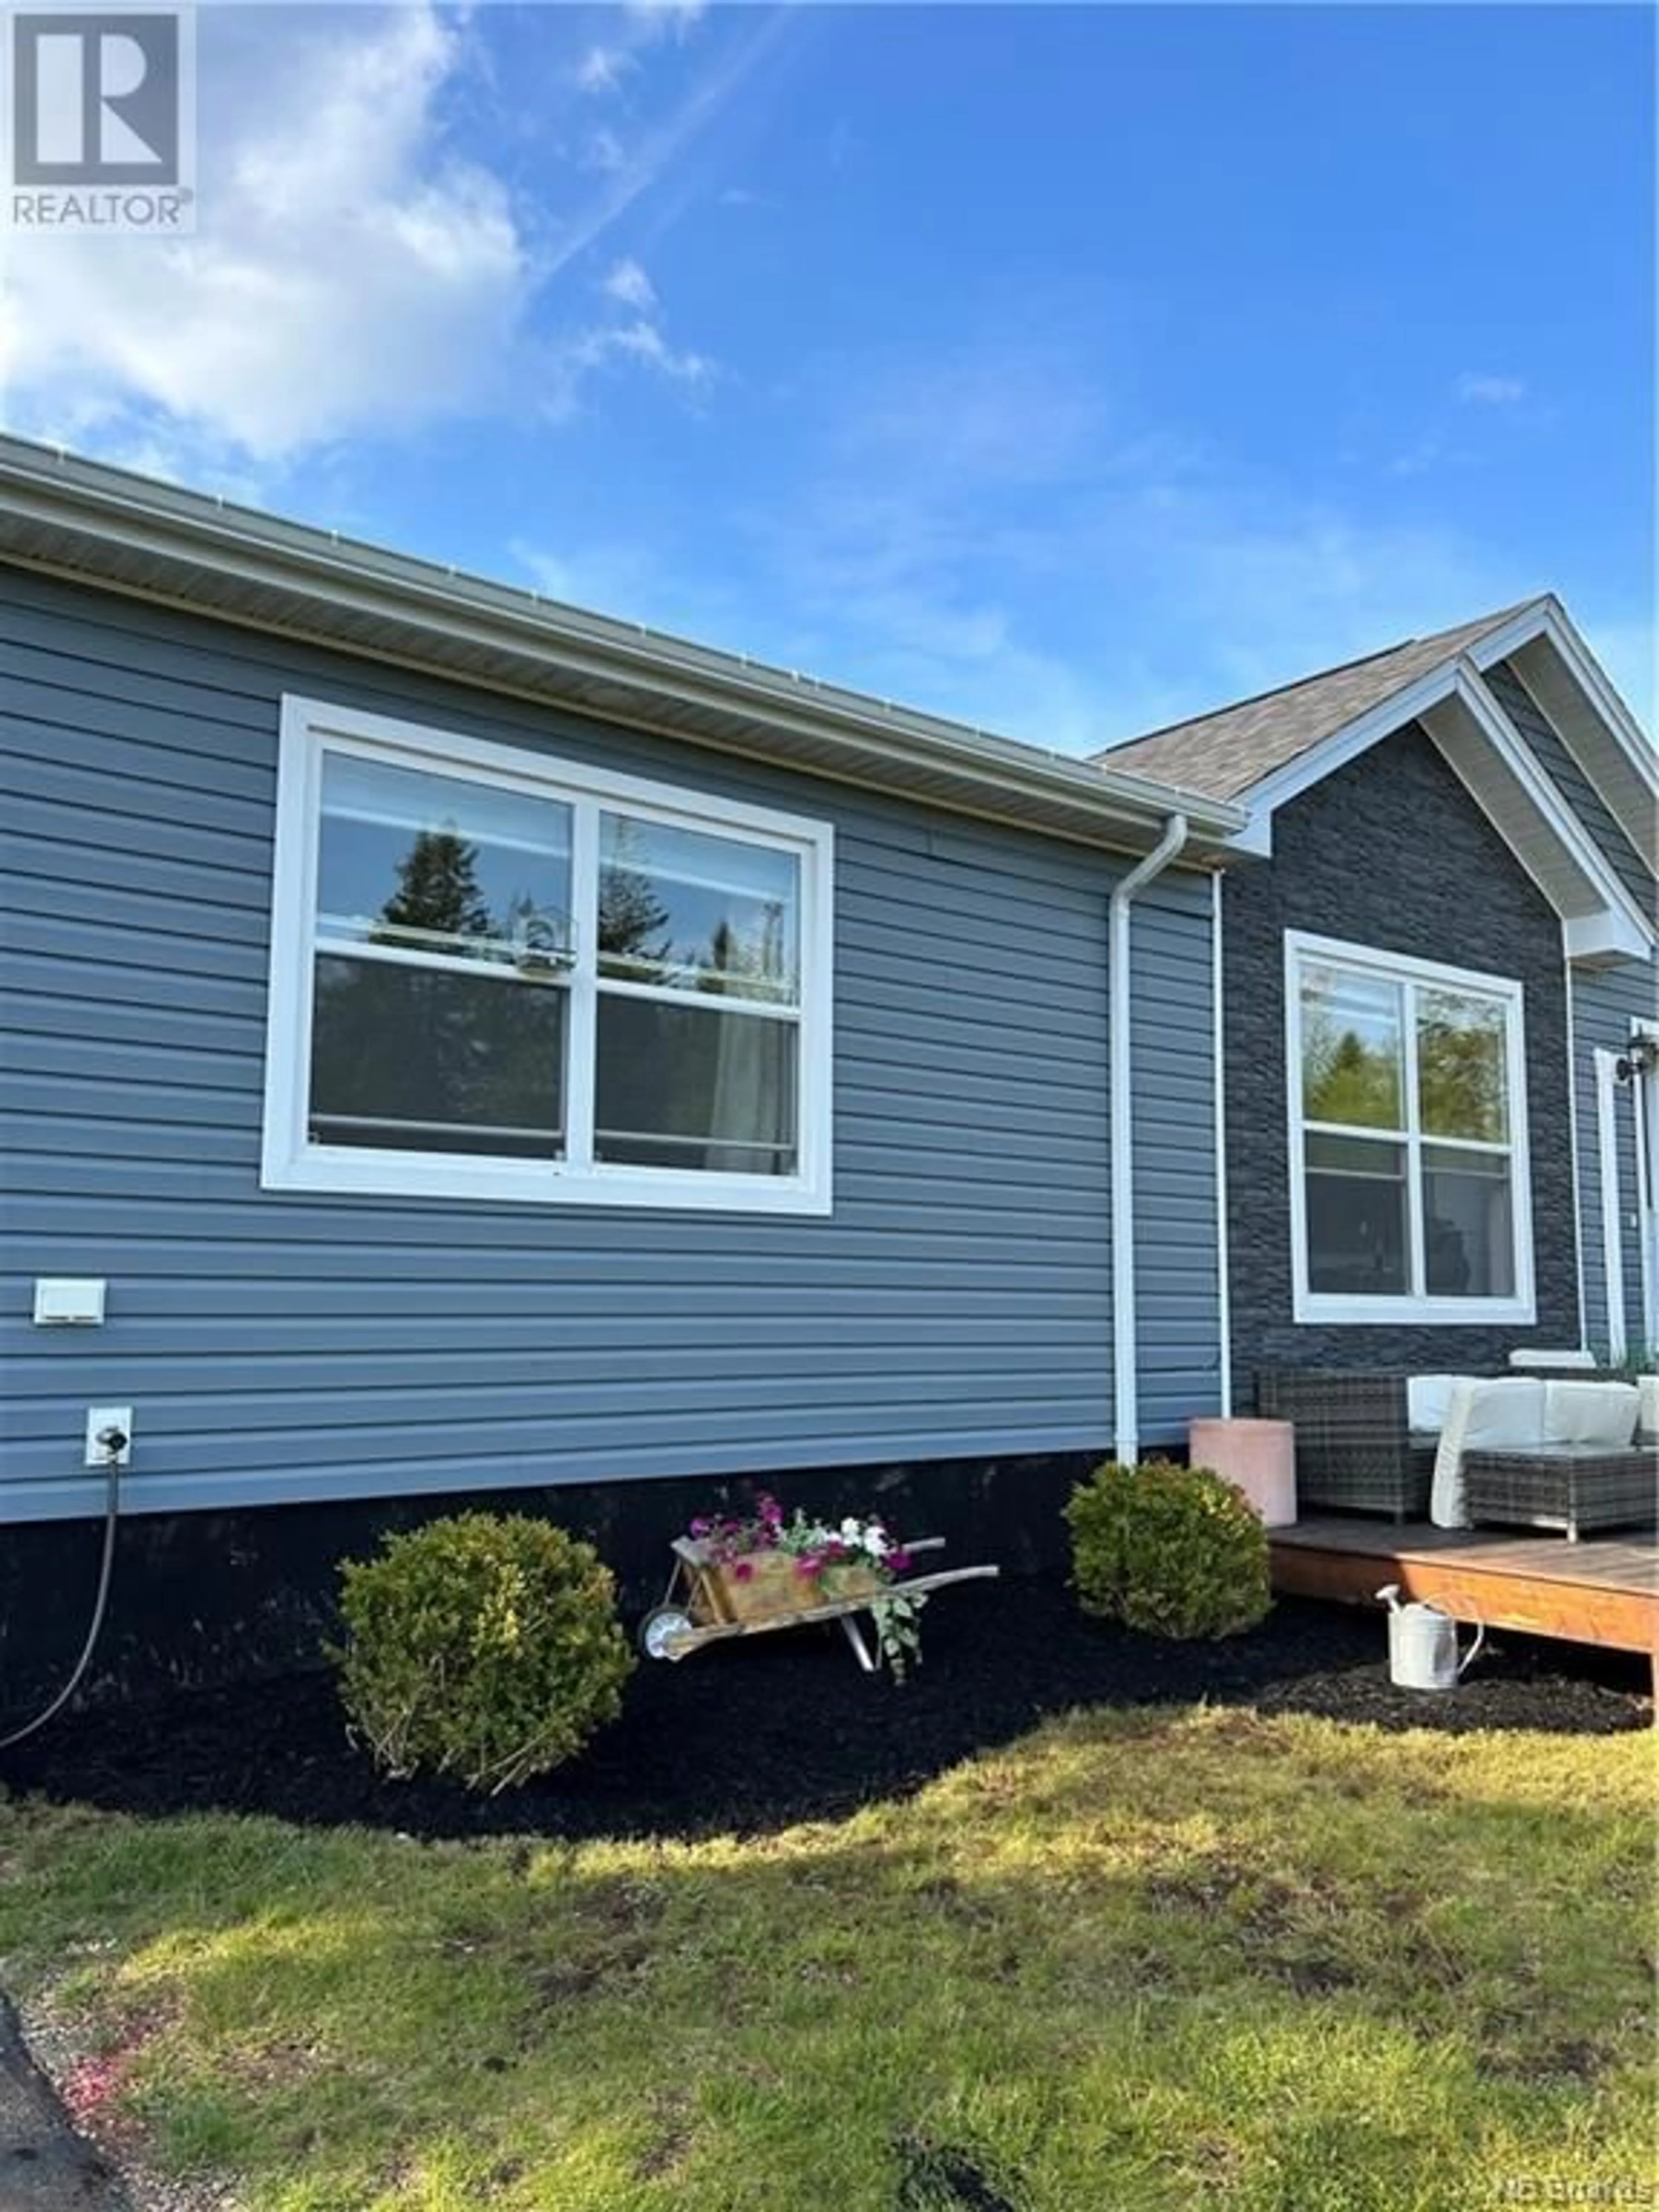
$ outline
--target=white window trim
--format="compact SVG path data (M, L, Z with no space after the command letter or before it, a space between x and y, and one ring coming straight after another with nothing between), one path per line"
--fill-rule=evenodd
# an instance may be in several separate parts
M805 1215L832 1212L833 829L827 823L391 718L289 695L283 699L276 819L261 1188L364 1195ZM798 1171L788 1177L598 1164L580 1170L562 1163L315 1145L307 1138L313 957L322 762L325 750L339 750L574 804L578 846L596 841L596 802L677 827L776 845L799 858L801 885ZM595 989L592 975L571 987L566 1129L592 1115ZM597 848L573 859L573 867L597 868Z
M1294 1321L1297 1323L1529 1325L1535 1318L1529 1151L1528 1136L1523 988L1519 981L1456 968L1302 932L1285 933L1285 1061ZM1304 1145L1300 967L1306 957L1390 978L1480 993L1505 1002L1510 1120L1510 1193L1515 1250L1515 1293L1503 1298L1449 1297L1407 1293L1398 1297L1353 1297L1310 1291L1308 1280L1306 1185ZM1420 1196L1414 1176L1409 1193L1414 1273L1420 1265Z

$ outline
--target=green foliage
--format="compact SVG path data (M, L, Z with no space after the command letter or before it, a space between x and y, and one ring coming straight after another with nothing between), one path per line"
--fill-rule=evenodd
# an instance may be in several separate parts
M1085 1612L1115 1619L1133 1628L1182 1639L1234 1634L1259 1623L1270 1607L1267 1542L1262 1522L1239 1491L1212 1471L1154 1462L1136 1467L1105 1462L1074 1489L1065 1511L1072 1532L1074 1582Z
M374 1559L342 1563L345 1646L332 1650L350 1723L383 1769L399 1777L423 1768L455 1776L471 1789L496 1792L566 1761L620 1711L622 1687L635 1662L616 1615L613 1578L591 1546L540 1520L469 1512L389 1538Z
M1638 1342L1628 1345L1622 1357L1615 1362L1609 1346L1604 1341L1589 1346L1595 1358L1597 1373L1604 1379L1620 1379L1633 1382L1646 1376L1659 1373L1659 1346ZM1573 1380L1571 1374L1564 1374L1561 1379Z

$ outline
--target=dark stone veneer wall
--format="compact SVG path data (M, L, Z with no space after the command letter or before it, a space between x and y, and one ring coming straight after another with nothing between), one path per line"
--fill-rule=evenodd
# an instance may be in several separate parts
M1289 804L1276 816L1273 860L1233 869L1224 883L1227 1145L1232 1360L1237 1406L1250 1406L1257 1370L1280 1363L1428 1370L1504 1365L1510 1349L1527 1344L1577 1346L1579 1326L1564 953L1559 921L1425 732L1414 725L1377 744ZM1292 1316L1283 940L1293 929L1522 981L1524 1003L1537 1325L1534 1328L1295 1325Z
M322 1500L303 1504L124 1517L118 1525L112 1601L81 1703L108 1703L318 1666L324 1640L337 1632L337 1562L369 1554L387 1531L413 1528L443 1513L478 1510L543 1516L592 1540L616 1574L629 1623L661 1599L672 1563L668 1545L696 1515L734 1509L769 1486L783 1503L838 1519L849 1511L879 1512L902 1534L945 1537L945 1566L995 1562L1009 1575L1057 1572L1070 1558L1061 1510L1073 1486L1109 1453L1099 1450L786 1473L773 1480L655 1479L410 1499ZM103 1523L77 1520L0 1527L0 1735L25 1718L65 1680L86 1632L96 1586Z

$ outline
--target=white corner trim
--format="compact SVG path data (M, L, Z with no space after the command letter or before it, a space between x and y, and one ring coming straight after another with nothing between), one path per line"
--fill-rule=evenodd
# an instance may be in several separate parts
M1303 932L1286 930L1284 946L1285 1061L1291 1248L1292 1320L1297 1324L1532 1324L1536 1309L1527 1090L1524 992L1520 981ZM1450 1297L1419 1292L1383 1297L1315 1292L1309 1284L1302 1085L1300 962L1304 954L1402 981L1467 988L1504 1000L1508 1009L1506 1068L1510 1118L1509 1148L1515 1269L1515 1291L1506 1297ZM1423 1279L1421 1197L1414 1165L1419 1150L1426 1139L1417 1129L1414 1103L1409 1129L1397 1135L1412 1164L1407 1193L1412 1277ZM1415 1041L1408 1026L1405 1042L1407 1084L1415 1092Z
M391 1198L410 1203L443 1200L826 1216L833 1211L833 830L830 824L563 759L289 695L282 702L272 885L261 1188ZM314 923L323 759L328 750L385 757L398 764L565 801L574 814L574 861L590 846L589 885L597 874L597 809L610 805L676 826L776 847L798 858L801 895L799 1002L789 1017L799 1039L797 1081L798 1153L795 1174L776 1176L620 1166L592 1159L590 1115L577 1095L594 1080L592 1024L575 1017L595 988L592 954L572 973L567 1160L314 1145L308 1137Z
M1601 1242L1605 1274L1604 1294L1610 1364L1621 1364L1629 1346L1621 1245L1617 1117L1619 1054L1598 1046L1594 1054L1597 1115L1597 1137Z
M1659 1345L1659 1067L1632 1082L1638 1187L1638 1255L1642 1289L1644 1344L1650 1352ZM1659 1039L1659 1021L1637 1020L1632 1026L1636 1034Z
M1588 1343L1589 1321L1583 1194L1585 1164L1581 1147L1581 1132L1578 1101L1577 1060L1579 1044L1577 1006L1575 994L1576 978L1571 953L1564 953L1563 967L1565 1009L1565 1069L1571 1178L1579 1344Z

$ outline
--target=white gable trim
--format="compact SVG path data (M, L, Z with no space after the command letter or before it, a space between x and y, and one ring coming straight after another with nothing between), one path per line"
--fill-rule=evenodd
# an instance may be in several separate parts
M1655 944L1655 929L1475 670L1459 667L1452 696L1468 711L1484 744L1475 747L1462 743L1443 703L1425 723L1449 765L1504 837L1512 853L1562 918L1569 959L1646 958ZM1519 796L1521 817L1532 813L1548 842L1541 848L1526 836L1514 801Z
M1457 664L1449 660L1401 692L1396 693L1265 778L1240 796L1250 811L1247 825L1229 842L1236 849L1261 857L1271 857L1273 850L1272 817L1278 809L1447 697L1455 687Z
M1503 628L1482 636L1469 647L1465 657L1483 671L1536 641L1545 641L1553 647L1590 708L1651 795L1659 800L1659 753L1605 674L1559 602L1550 597L1523 611ZM1619 813L1591 756L1595 748L1583 749L1557 724L1558 732L1614 812ZM1538 703L1554 725L1541 700Z
M1274 813L1285 805L1413 720L1419 720L1522 866L1560 915L1568 958L1593 963L1650 957L1656 931L1504 712L1469 656L1461 655L1443 664L1263 780L1248 795L1251 818L1231 842L1243 853L1272 857ZM1540 606L1499 634L1512 636L1527 620L1531 635L1542 635L1546 609Z

